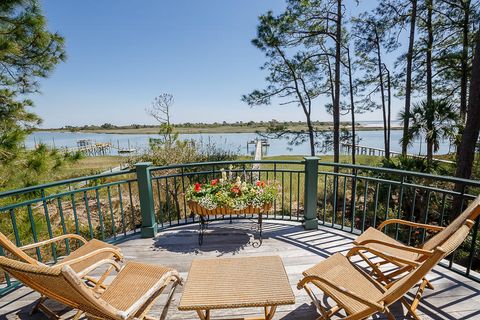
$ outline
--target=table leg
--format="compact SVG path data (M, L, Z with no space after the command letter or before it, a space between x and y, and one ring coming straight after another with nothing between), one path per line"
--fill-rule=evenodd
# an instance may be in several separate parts
M263 309L265 309L265 320L272 320L276 310L276 306L272 306L270 307L267 306Z
M200 319L203 320L210 320L210 310L206 310L205 312L201 310L197 310L197 313Z
M275 314L277 306L265 306L264 309L264 317L243 318L241 319L248 320L272 320ZM210 314L210 310L204 310L206 311L200 310L196 310L197 313L200 320L209 320L211 319Z

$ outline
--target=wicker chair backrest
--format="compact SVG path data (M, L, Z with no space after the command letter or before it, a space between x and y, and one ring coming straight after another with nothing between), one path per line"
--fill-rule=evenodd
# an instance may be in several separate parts
M39 265L39 262L29 256L23 251L16 246L7 236L0 232L0 246L5 250L15 257L15 258L27 263L29 263L35 265Z
M434 250L438 246L444 246L444 244L457 230L463 226L468 219L475 221L480 213L480 196L478 196L460 215L456 218L444 229L431 238L423 244L422 249L429 250Z
M21 262L0 256L0 267L5 271L24 284L43 295L75 309L79 309L98 317L106 319L120 319L117 310L95 295L95 293L91 288L87 287L83 280L79 278L69 266L63 266L62 268L36 265Z
M385 304L387 306L395 302L403 296L414 286L432 270L440 261L461 245L469 233L473 223L473 222L469 220L450 237L444 242L442 246L438 246L434 251L432 255L427 258L419 267L415 269L392 285L384 294L382 300Z

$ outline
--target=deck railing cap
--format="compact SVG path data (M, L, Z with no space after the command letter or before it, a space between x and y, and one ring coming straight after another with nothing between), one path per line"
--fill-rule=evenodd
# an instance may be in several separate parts
M150 162L139 162L134 164L136 165L134 166L139 167L148 167L152 165L154 163Z

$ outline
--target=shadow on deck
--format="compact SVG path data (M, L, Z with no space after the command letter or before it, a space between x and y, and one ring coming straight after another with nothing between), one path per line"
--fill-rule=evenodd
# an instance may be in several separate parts
M216 257L278 255L282 258L296 297L296 305L279 307L275 319L316 319L318 315L304 291L298 291L295 284L300 280L302 271L336 252L346 253L349 249L354 236L342 231L325 227L312 231L305 231L299 223L283 221L265 221L264 226L263 240L260 247L254 223L247 220L239 220L230 224L226 222L216 222L211 224L205 236L203 245L199 246L197 240L197 225L190 225L163 230L155 239L132 238L120 245L127 259L142 261L146 263L163 264L177 269L186 280L192 259L212 258ZM480 319L480 311L478 307L480 300L480 284L441 267L437 267L428 275L436 290L426 290L423 301L419 309L422 319ZM44 319L43 314L37 314L33 317L29 316L29 311L39 295L27 288L22 287L0 299L0 319ZM183 287L178 287L167 314L167 319L196 319L196 313L178 311L177 306ZM212 314L214 318L249 317L258 315L261 310L257 309L216 310ZM401 304L398 303L391 308L397 319L408 319ZM152 310L153 315L158 316L167 297L163 296ZM65 317L74 316L71 310L62 310ZM52 302L51 305L58 310L61 306ZM384 319L381 315L373 317L375 319ZM324 301L327 305L332 301Z

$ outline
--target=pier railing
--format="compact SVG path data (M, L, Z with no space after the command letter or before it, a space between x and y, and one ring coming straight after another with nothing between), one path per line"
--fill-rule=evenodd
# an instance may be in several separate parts
M9 237L19 246L25 245L68 233L77 233L89 239L95 238L111 242L120 241L137 234L146 237L153 237L161 229L179 225L198 222L198 218L189 211L185 198L185 193L189 185L196 182L206 183L220 176L220 170L224 169L232 176L240 175L253 182L257 180L276 180L280 187L280 194L265 218L303 222L306 229L315 229L320 225L340 229L357 235L369 227L375 227L387 219L398 218L430 224L446 225L460 212L453 205L454 201L460 201L462 209L480 193L480 182L397 170L344 164L324 163L312 156L300 161L238 161L182 164L158 167L147 163L138 163L134 169L67 180L0 193L0 231ZM475 270L480 270L478 220L468 239L449 259L445 266L478 281ZM76 243L65 241L31 252L41 261L56 261L58 257L68 253L76 248ZM432 235L421 230L405 229L395 225L386 230L389 235L411 245L419 244ZM16 283L5 275L0 277L0 293L13 289ZM209 218L214 220L252 218L248 216L219 216ZM462 192L454 192L454 186L457 182L463 186Z
M369 146L357 145L353 149L353 145L349 143L341 143L341 151L345 154L349 155L353 153L360 155L378 156L385 157L385 150L380 148L371 147ZM440 163L452 164L456 163L454 161L446 160L445 159L433 158L433 160ZM405 155L410 158L419 159L425 159L426 156L410 154ZM402 152L390 151L390 157L398 157L402 156Z

